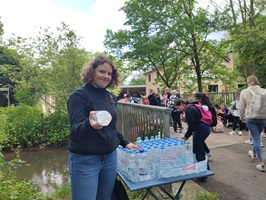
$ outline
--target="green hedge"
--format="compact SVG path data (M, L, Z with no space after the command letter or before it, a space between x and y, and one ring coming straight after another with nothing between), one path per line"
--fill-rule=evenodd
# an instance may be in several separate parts
M5 150L9 150L15 148L30 148L35 147L41 145L49 146L53 146L65 144L68 142L69 134L69 120L67 115L58 112L46 114L44 115L42 111L38 108L25 105L20 105L18 106L11 106L3 108L0 108L0 121L1 125L0 130L0 146Z

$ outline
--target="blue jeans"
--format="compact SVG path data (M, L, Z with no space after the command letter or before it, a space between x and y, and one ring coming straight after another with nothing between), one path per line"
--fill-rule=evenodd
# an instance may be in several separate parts
M258 157L259 162L263 162L262 151L260 138L260 134L266 125L266 119L254 119L246 118L245 121L248 128L252 136L253 140L253 151Z
M211 131L211 128L207 124L201 123L197 125L196 124L195 131L193 133L193 152L195 155L198 162L205 160L205 153L204 146L206 138L208 137Z
M83 155L69 152L68 160L70 177L71 190L72 196L72 200L107 200L111 198L112 193L116 178L117 170L117 152L116 150L109 154L99 155Z

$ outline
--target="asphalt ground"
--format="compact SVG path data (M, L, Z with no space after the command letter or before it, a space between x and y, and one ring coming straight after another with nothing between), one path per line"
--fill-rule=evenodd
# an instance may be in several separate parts
M205 194L206 193L217 193L220 200L266 200L266 173L256 169L256 164L258 164L258 160L252 160L248 155L248 151L252 149L252 145L243 143L249 138L248 131L242 131L243 136L235 135L228 135L229 132L232 131L232 127L227 128L225 127L224 133L216 133L212 132L206 141L207 144L213 154L213 155L209 160L210 170L214 172L216 175L208 177L207 182L191 181L193 180L187 181L183 189L181 200L191 200L196 199L197 193ZM183 136L183 133L175 133L171 127L171 137L176 137L180 140ZM180 183L175 183L171 185L175 189L179 188ZM266 158L266 147L262 149L264 158ZM262 138L262 142L266 145L266 138ZM183 132L187 129L185 124ZM238 129L236 129L236 133L238 133Z

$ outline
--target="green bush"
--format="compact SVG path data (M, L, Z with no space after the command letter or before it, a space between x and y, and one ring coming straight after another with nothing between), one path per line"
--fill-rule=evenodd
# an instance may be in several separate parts
M53 146L67 144L69 139L69 130L70 126L69 119L68 115L60 113L61 112L56 112L52 113L46 114L43 120L43 128L42 126L44 141L45 139L44 143L49 146Z
M40 145L47 146L54 146L67 144L69 137L69 117L65 114L57 112L45 114L38 108L25 105L20 105L18 106L12 106L4 108L0 108L0 121L1 125L0 130L0 145L6 150L15 149L19 147L24 148L30 148L35 147Z
M1 112L0 116L1 124L0 135L6 139L4 141L0 141L0 145L5 147L9 149L11 148L15 148L19 146L24 147L32 147L37 145L41 142L39 136L41 132L41 128L43 117L42 111L38 108L32 107L25 105L21 105L19 106L10 106L5 108L1 108Z

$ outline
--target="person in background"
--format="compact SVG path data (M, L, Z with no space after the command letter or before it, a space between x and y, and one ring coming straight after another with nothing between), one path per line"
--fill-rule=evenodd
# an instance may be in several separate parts
M129 100L129 95L128 94L124 94L124 102L128 102Z
M149 102L147 96L146 98L146 93L144 92L140 92L141 102L141 103L145 105L149 105Z
M241 91L240 98L240 107L239 105L240 118L244 123L244 120L252 136L253 140L253 150L249 151L248 155L253 159L257 157L259 162L256 166L257 169L261 171L265 172L265 166L262 153L262 149L260 139L260 135L262 131L266 125L266 118L260 118L256 119L251 117L251 111L250 113L251 108L252 98L252 94L249 90L254 91L252 92L261 91L265 90L263 89L259 86L259 82L256 76L252 75L247 78L247 80L248 88Z
M224 125L226 125L227 121L228 109L225 103L222 103L220 107L220 112L219 110L218 116L220 116L222 120Z
M149 89L149 93L148 98L150 105L157 106L158 106L156 95L154 90L153 89Z
M68 160L72 200L86 200L84 199L97 200L110 199L115 183L117 172L117 153L116 148L120 145L129 149L140 148L126 140L116 127L118 115L116 104L116 97L106 89L116 87L119 83L119 74L116 66L111 59L103 55L99 55L90 61L83 69L81 73L81 78L85 85L74 91L70 96L67 103L71 126L70 131L70 138L68 146L69 155ZM108 126L102 126L92 118L98 110L103 110L107 111L112 115L112 119Z
M161 105L164 107L166 107L167 97L169 95L167 95L165 90L163 90L162 95L163 99Z
M129 100L130 103L138 103L137 94L133 94L131 98Z
M240 96L240 94L236 94L236 99L234 108L233 117L234 121L233 119L233 130L227 134L231 135L235 135L236 133L235 134L236 125L239 124L239 136L240 136L244 135L242 133L242 131L244 128L242 121L241 121L239 116L240 116L239 110L239 106L240 100L239 102Z
M162 97L160 93L156 93L157 104L158 106L162 106L161 100L161 96Z
M164 91L163 97L164 99L163 103L166 107L167 105L168 99L170 98L171 94L168 87L166 87Z
M180 89L179 91L179 86L175 86L174 89L174 90L178 91L177 92L176 96L179 98L181 98Z
M171 95L168 101L168 107L171 108L172 108L171 115L173 122L173 128L175 133L177 133L177 129L178 130L182 132L182 124L180 118L180 112L175 106L175 104L178 98L176 96L177 92L176 90L172 90L171 93Z
M211 131L210 126L206 124L201 121L202 116L200 111L194 106L187 106L188 102L185 101L181 99L178 99L175 105L177 109L178 109L185 114L185 119L188 126L188 128L183 138L186 142L193 133L192 141L193 139L193 152L195 155L197 161L199 162L205 160L205 154L204 147L205 141L209 135ZM181 114L181 120L184 118ZM208 164L208 168L209 170L209 166Z

